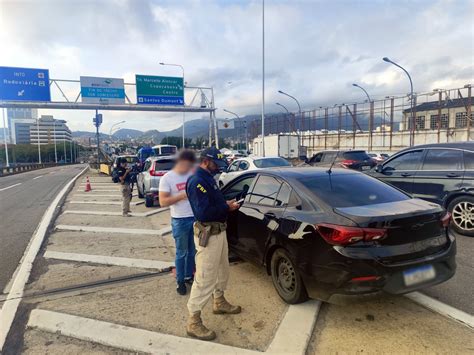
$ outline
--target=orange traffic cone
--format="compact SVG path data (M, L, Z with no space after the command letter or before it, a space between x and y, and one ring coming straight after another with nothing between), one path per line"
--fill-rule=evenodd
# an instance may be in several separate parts
M89 177L87 177L86 182L85 192L88 192L92 190L91 185L89 179Z

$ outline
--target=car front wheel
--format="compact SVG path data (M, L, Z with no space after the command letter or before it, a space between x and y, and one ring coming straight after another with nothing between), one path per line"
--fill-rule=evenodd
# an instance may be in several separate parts
M451 201L448 207L448 211L451 213L452 217L451 227L457 232L463 235L470 236L470 237L474 236L474 197L468 196L467 195L458 197Z
M271 274L273 283L279 295L286 303L295 304L306 301L308 298L306 290L298 271L286 250L282 249L277 249L273 254L271 260Z

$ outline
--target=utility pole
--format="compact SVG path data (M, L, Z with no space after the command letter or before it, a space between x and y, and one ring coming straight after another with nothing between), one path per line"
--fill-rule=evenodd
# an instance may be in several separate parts
M6 166L8 169L9 165L9 162L8 147L6 130L5 115L5 109L3 108L2 107L3 125L3 133L5 150L6 160ZM10 126L9 129L11 129Z
M93 122L96 127L96 132L97 150L97 163L100 164L100 143L99 128L102 122L102 114L100 114L99 115L98 110L96 110L96 114L94 118L93 117Z
M264 12L265 6L265 0L262 0L262 98L261 117L261 121L262 143L262 156L266 157L265 156L265 99L265 10Z

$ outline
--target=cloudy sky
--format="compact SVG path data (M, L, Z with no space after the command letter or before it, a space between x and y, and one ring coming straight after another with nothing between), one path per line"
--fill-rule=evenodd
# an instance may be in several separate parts
M160 66L159 61L183 64L189 86L214 86L216 106L244 114L259 113L261 102L261 1L225 0L217 1L75 0L0 0L0 65L49 69L51 78L78 79L80 75L118 77L134 83L135 73L180 76L180 69ZM266 66L266 112L277 112L276 100L295 110L294 104L277 93L280 88L299 98L304 109L363 99L362 92L351 86L354 81L363 85L374 98L408 92L408 81L400 70L382 61L382 57L387 56L403 65L411 72L417 93L437 88L456 88L474 80L474 2L470 0L391 1L373 0L279 1L266 0L265 8ZM104 132L114 123L126 119L125 128L169 130L180 125L181 114L104 112ZM73 130L92 130L91 112L53 111L54 116L66 119ZM79 86L71 86L64 89L73 96L79 92ZM201 114L188 114L187 119L200 118ZM53 90L53 99L60 99L58 92ZM220 109L217 117L226 117Z

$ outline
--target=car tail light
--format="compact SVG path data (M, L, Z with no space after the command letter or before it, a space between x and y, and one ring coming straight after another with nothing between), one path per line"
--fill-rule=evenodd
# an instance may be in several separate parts
M451 220L451 213L449 212L445 212L447 213L443 215L440 220L442 226L446 228L447 226L448 228Z
M357 161L356 160L346 159L347 160L343 160L341 163L342 166L345 167L349 166L355 163L357 163Z
M154 170L150 170L150 175L153 176L162 176L166 174L166 171L160 171Z
M339 245L343 246L358 242L359 241L373 241L383 239L386 235L386 229L365 228L344 226L339 225L327 224L324 223L316 225L316 229L327 243L334 245Z

